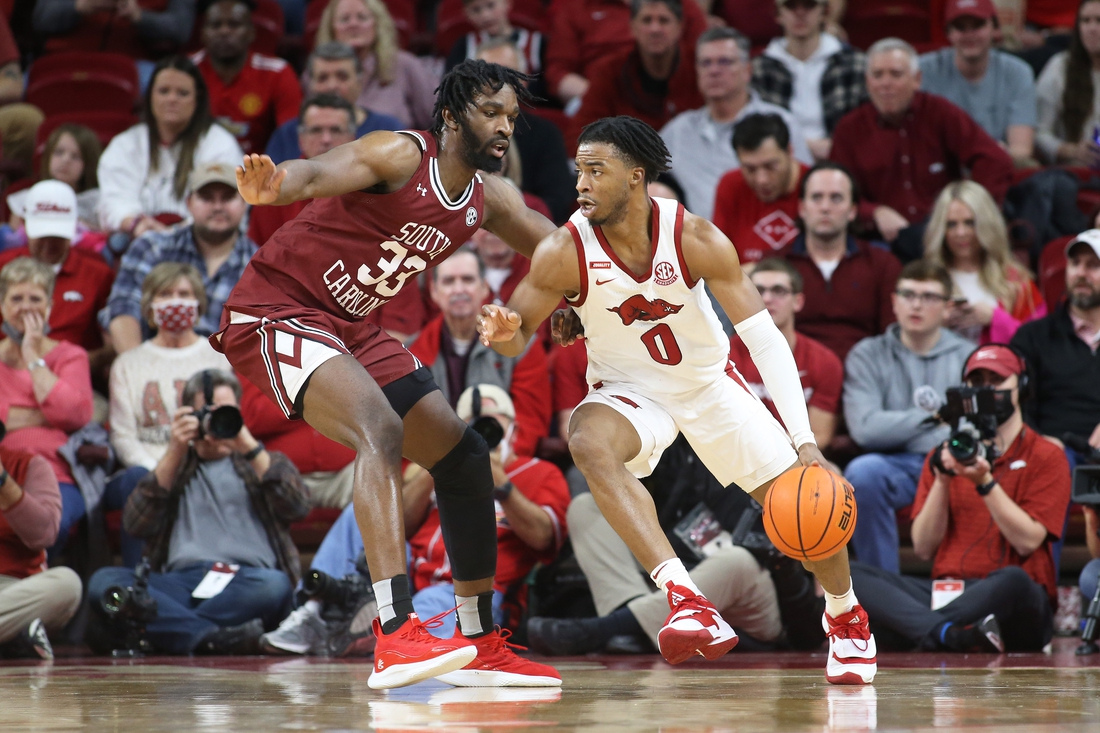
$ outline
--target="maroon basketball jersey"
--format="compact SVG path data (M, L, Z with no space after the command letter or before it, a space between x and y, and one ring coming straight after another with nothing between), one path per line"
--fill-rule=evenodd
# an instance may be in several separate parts
M294 219L279 228L252 259L228 301L227 308L260 309L301 305L350 321L358 321L395 296L407 284L412 288L419 273L441 262L470 238L482 222L484 194L480 175L475 177L456 202L449 199L440 181L435 138L428 132L404 131L424 152L416 172L400 190L386 194L359 191L329 198L316 198Z

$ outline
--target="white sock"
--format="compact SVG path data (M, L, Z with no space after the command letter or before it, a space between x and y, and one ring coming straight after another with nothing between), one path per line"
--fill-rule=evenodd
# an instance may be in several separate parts
M659 564L650 575L657 587L665 592L669 582L687 588L699 596L703 595L690 577L681 560L675 557Z
M477 596L467 597L455 595L457 610L457 623L460 631L466 638L474 638L485 635L494 629L492 618L492 603L493 595L491 591Z
M312 599L307 601L304 605L308 608L311 614L315 615L319 615L321 611L321 602L314 599Z
M835 619L842 615L851 611L858 602L851 584L848 591L840 595L833 595L826 591L824 594L826 605L826 612L831 618Z

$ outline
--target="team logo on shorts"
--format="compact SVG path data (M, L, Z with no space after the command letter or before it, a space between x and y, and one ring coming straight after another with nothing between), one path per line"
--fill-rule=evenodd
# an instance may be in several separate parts
M475 207L472 206L467 209L465 219L467 227L472 227L476 223L478 219L478 215Z
M657 264L654 270L655 280L656 284L663 286L671 285L679 278L673 266L668 262L662 262Z
M670 315L678 313L682 309L683 305L675 305L661 299L650 301L640 294L635 294L623 302L620 306L606 309L609 311L618 314L625 326L630 326L636 321L651 322L660 320Z

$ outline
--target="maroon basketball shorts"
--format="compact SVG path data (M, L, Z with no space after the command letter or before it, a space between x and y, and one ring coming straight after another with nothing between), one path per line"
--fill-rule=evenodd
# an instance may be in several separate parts
M288 418L298 417L295 408L296 401L314 371L331 358L346 354L353 356L367 371L379 386L383 387L420 369L422 365L403 345L374 323L348 322L317 310L296 306L267 309L236 307L223 314L221 331L210 339L212 344L225 355L234 368L267 394Z

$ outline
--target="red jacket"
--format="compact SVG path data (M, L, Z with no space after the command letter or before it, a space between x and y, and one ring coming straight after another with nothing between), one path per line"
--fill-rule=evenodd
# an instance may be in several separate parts
M0 447L0 462L23 491L23 496L13 505L0 513L0 575L23 579L46 569L46 548L56 541L61 515L61 498L57 480L51 467L42 457Z
M490 356L491 366L498 374L494 381L506 388L514 403L516 418L514 449L518 455L533 456L540 438L548 435L551 415L550 384L546 356L540 344L536 341L512 364L510 384L505 378L509 367L508 358L492 352ZM445 388L446 361L440 351L444 316L440 315L428 322L418 337L407 349L432 371L441 387ZM467 358L488 350L475 340ZM447 395L453 406L460 395ZM472 386L471 375L467 376L466 387Z
M1014 167L1012 159L967 113L944 98L923 92L917 92L900 126L887 125L871 103L865 103L841 119L834 132L831 159L846 166L853 175L863 197L860 207L860 218L869 223L875 208L880 205L890 206L913 224L929 216L939 194L947 184L963 178L963 169L968 170L970 178L984 186L1000 205L1012 182Z
M551 9L553 23L547 39L545 75L551 91L557 93L560 82L568 73L575 73L592 81L594 64L602 59L625 52L635 45L630 29L630 4L621 0L557 0ZM696 40L707 27L706 19L697 4L685 2L683 6L683 30L681 42L682 55L693 55Z
M847 250L828 282L807 252L804 236L799 236L786 258L802 275L804 283L805 306L797 317L798 330L825 345L844 361L850 349L861 339L883 333L888 325L896 321L891 299L902 266L891 253L877 247L849 238Z
M279 408L258 388L247 379L241 377L242 395L240 405L243 419L250 432L270 450L285 453L301 474L339 471L355 458L354 451L325 437L303 420L288 420Z
M642 68L638 51L633 48L602 60L593 65L589 88L583 98L581 106L573 120L574 140L584 126L601 118L625 115L636 117L658 130L679 113L704 106L704 101L698 90L694 64L694 54L681 49L677 65L668 81L668 93L664 96L656 96L643 89L641 78Z

